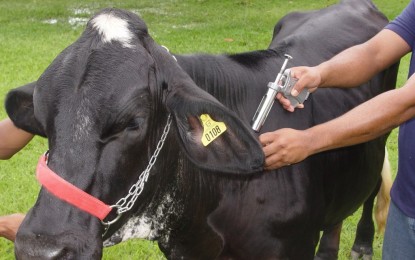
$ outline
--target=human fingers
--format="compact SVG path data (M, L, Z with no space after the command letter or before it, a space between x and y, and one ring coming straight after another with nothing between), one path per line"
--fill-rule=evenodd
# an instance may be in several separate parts
M285 166L290 166L291 164L287 161L284 159L283 159L278 155L274 155L266 158L264 165L264 169L270 171L270 170L274 170Z
M259 140L260 144L264 147L270 144L273 140L273 136L272 132L268 132L264 133L259 136Z
M281 93L278 93L276 97L276 98L280 103L283 107L285 109L290 112L294 112L295 108L300 108L300 109L304 108L304 104L296 104L298 105L294 107L289 100L290 99L285 98Z
M263 147L263 151L265 155L265 159L264 168L267 170L272 170L285 166L290 165L289 156L285 147L283 139L282 142L278 138L280 137L276 136L275 137L276 139L271 140L267 145Z
M291 102L280 93L278 93L276 97L276 98L280 103L283 107L285 109L290 112L293 112L295 108L291 105Z
M309 92L314 92L317 88L321 81L319 72L313 67L295 67L291 69L291 75L292 77L297 79L297 81L293 88L290 95L297 96L306 88L307 88Z
M307 141L310 140L305 132L287 128L283 128L269 133L265 133L260 136L260 140L263 145L263 151L265 155L265 163L264 165L265 169L270 170L289 165L296 163L303 160L308 156L310 151L307 144Z
M305 85L304 85L305 83L303 77L306 73L306 67L293 67L295 68L291 68L291 77L292 77L298 80L297 81L293 87L291 91L291 95L294 96L298 96L299 93L304 89Z
M284 133L284 130L277 130L275 131L262 134L259 136L259 140L263 147L263 151L266 158L266 162L265 166L277 163L281 160L285 162L286 152L287 152L286 147L287 142L289 142L286 137L282 134L280 133Z

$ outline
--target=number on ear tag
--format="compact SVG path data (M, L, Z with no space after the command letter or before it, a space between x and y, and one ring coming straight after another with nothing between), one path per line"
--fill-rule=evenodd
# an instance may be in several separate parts
M227 130L227 129L226 125L222 122L217 122L212 119L211 118L208 114L202 114L200 117L203 127L203 134L201 140L203 145L206 146L216 139L217 138Z

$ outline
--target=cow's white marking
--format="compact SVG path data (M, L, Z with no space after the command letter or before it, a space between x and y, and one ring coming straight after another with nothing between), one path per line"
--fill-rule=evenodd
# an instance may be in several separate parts
M157 220L147 217L143 216L137 217L133 217L128 220L121 228L114 233L111 237L104 241L103 245L106 247L110 246L132 239L136 238L140 239L153 240L158 237L158 230L154 229L154 224Z
M88 136L92 129L92 126L91 121L89 116L84 114L81 109L77 111L77 117L79 118L78 122L75 126L75 134L74 136L75 140L79 140L83 138Z
M119 41L123 46L128 48L132 48L131 41L133 37L132 32L128 28L128 23L124 20L111 14L101 14L92 20L93 27L98 30L102 37L103 42Z
M177 214L177 209L174 205L173 200L169 194L166 194L162 202L158 206L156 210L156 215L148 216L143 215L130 218L125 224L108 239L104 241L104 246L108 247L130 239L138 238L141 239L154 240L156 239L164 241L169 241L170 233L166 226L167 215ZM161 236L160 232L162 229L163 237L159 237ZM148 208L152 208L151 203Z

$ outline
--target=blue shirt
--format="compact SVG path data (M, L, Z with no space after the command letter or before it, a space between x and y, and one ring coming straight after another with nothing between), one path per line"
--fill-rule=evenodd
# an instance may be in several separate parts
M402 210L404 214L412 218L415 218L415 118L414 118L400 125L398 141L399 153L398 172L391 191L391 198L398 208ZM415 41L415 0L411 0L409 4L397 18L388 24L385 28L393 31L405 40L412 49L412 54L408 78L415 72L415 59L414 55Z

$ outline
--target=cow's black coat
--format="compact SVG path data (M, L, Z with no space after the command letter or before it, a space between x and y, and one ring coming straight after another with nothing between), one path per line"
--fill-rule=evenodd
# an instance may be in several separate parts
M165 145L135 206L132 215L141 217L137 224L149 224L153 232L149 238L159 240L160 247L169 259L312 259L320 230L337 224L356 210L375 188L382 165L386 136L364 144L322 153L311 157L300 163L271 172L262 172L263 155L261 148L249 126L250 121L269 82L274 80L286 52L294 56L293 65L316 65L348 47L365 41L382 28L388 20L368 1L351 0L322 10L304 14L296 13L286 16L275 27L273 41L267 50L231 55L203 55L177 56L178 62L152 40L143 21L131 13L115 9L103 10L101 14L110 14L128 21L129 27L134 33L133 48L125 48L118 42L104 43L90 22L81 38L62 52L36 82L10 92L6 105L9 115L19 127L49 138L50 155L49 166L61 176L80 188L110 204L125 195L140 173L146 166L164 127L168 113L172 114L174 121ZM97 219L61 201L42 189L35 205L28 214L17 235L16 258L94 259L101 257L103 228ZM326 89L313 93L304 108L293 113L286 112L279 105L275 105L263 128L263 132L285 127L304 129L338 116L362 102L395 86L397 66L377 76L366 84L352 90ZM204 112L227 124L229 130L206 148L200 144L201 127L198 117ZM107 237L117 231L131 216L130 212L110 228ZM301 22L304 26L289 27L292 20Z

